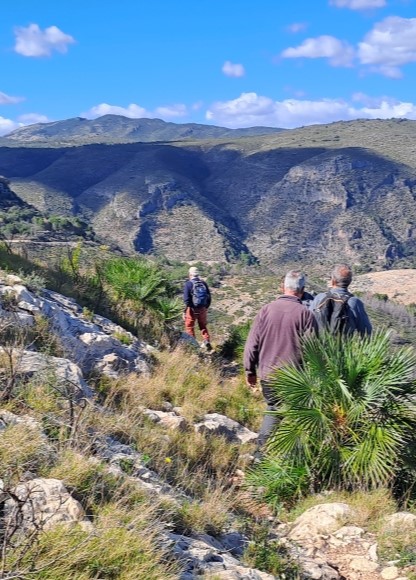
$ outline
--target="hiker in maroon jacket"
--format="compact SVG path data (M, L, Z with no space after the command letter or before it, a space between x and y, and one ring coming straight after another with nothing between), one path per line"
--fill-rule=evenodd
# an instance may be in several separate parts
M305 285L305 278L302 273L293 270L287 273L284 282L284 294L262 308L255 318L246 343L244 353L244 365L248 387L255 388L259 376L262 391L267 403L267 411L273 411L275 402L273 391L267 383L270 374L278 368L290 363L299 363L301 359L301 338L305 333L317 331L317 323L313 314L301 301ZM277 422L276 416L265 413L259 434L258 447L262 446L271 434Z

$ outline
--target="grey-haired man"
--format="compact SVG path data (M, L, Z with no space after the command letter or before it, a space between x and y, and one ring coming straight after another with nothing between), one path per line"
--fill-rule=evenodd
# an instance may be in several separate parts
M352 280L352 270L350 266L346 264L338 264L333 267L331 275L330 288L328 292L319 293L313 300L309 307L311 311L315 314L317 321L323 323L319 314L319 309L325 301L332 297L344 300L348 306L348 322L350 333L356 332L363 337L372 334L372 326L362 301L347 290Z
M272 302L262 307L255 318L245 345L244 356L244 365L248 387L255 387L259 376L261 386L267 405L267 411L273 411L276 401L272 390L268 384L269 376L278 368L291 363L299 364L301 360L301 338L307 333L317 332L317 323L314 316L310 310L302 304L301 299L303 295L305 284L305 276L300 272L292 270L285 275L283 294ZM276 416L265 413L259 434L258 447L262 446L271 434L277 422Z

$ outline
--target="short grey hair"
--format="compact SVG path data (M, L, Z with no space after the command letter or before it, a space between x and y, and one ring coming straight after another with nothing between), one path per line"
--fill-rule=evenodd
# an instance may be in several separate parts
M290 270L286 275L284 281L284 288L294 291L299 293L303 291L306 284L305 276L302 272L294 270Z
M339 264L334 266L331 276L331 280L335 283L337 287L344 288L348 288L352 280L352 270L350 266L346 264Z

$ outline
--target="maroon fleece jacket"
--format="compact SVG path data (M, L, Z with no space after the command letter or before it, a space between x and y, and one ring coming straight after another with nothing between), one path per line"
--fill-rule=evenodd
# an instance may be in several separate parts
M301 302L296 296L284 295L279 297L274 301L264 306L259 312L255 318L246 343L244 353L244 367L247 374L256 375L258 366L258 374L261 380L266 380L273 370L291 362L301 362L301 350L300 339L305 333L317 331L317 325L314 315Z

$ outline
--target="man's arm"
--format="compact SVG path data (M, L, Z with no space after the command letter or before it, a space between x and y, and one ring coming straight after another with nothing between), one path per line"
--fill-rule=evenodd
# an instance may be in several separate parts
M189 307L192 307L192 293L191 295L192 287L192 283L189 279L185 284L184 289L183 302L184 300L185 310Z
M347 302L353 310L353 312L356 318L357 327L357 331L363 336L367 335L371 335L372 331L372 326L365 308L363 302L359 299L354 297ZM351 305L350 302L354 303Z
M207 293L207 306L205 307L209 308L211 304L211 293L207 283L205 281L204 283L206 287Z
M244 350L244 359L243 357L244 368L246 375L246 381L249 386L255 386L257 381L257 368L259 361L259 341L261 318L261 310L255 318L247 339Z

